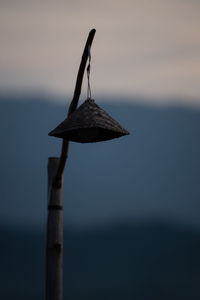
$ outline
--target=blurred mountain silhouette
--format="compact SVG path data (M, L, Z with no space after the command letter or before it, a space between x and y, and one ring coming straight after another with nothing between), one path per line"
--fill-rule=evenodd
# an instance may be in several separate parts
M93 230L71 230L65 231L64 238L64 299L75 300L125 299L150 300L157 299L195 300L200 298L200 287L199 283L200 273L200 261L199 257L200 247L200 232L183 229L163 223L146 222L135 225L123 224L116 226L100 227ZM3 244L0 248L1 269L0 274L1 285L0 298L8 300L17 299L25 300L44 299L45 279L45 258L44 254L45 244L44 234L34 231L27 231L1 228L0 233Z
M182 224L200 227L199 211L200 207L200 198L199 179L200 161L199 157L200 149L200 109L177 107L157 107L123 103L116 104L109 104L101 103L101 106L126 128L130 131L131 135L103 143L87 144L70 143L69 156L65 171L64 196L65 220L76 225L103 224L122 219L137 220L148 218L162 218L175 220ZM3 94L0 96L1 160L0 177L1 187L2 207L0 211L1 223L19 225L44 226L46 215L47 156L60 156L61 140L47 136L48 132L52 129L66 117L68 106L54 101L52 97L37 95L20 95L16 96Z

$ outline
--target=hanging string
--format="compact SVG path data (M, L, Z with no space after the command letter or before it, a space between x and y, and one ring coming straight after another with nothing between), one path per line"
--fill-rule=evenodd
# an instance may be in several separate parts
M91 93L90 78L90 71L91 55L91 50L89 45L88 50L88 59L87 74L88 85L87 88L87 99L91 99Z

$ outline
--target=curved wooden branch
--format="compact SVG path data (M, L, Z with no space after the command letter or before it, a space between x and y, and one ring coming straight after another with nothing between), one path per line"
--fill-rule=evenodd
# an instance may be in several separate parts
M92 29L89 34L88 37L83 53L79 69L76 82L73 99L72 100L69 108L68 115L75 111L77 106L81 91L82 84L83 78L84 73L88 57L88 48L91 47L96 30L94 29Z
M68 115L69 115L76 110L78 103L81 91L82 83L85 69L88 57L88 47L91 47L96 30L92 29L89 33L83 53L78 73L73 97L68 111ZM55 180L55 185L59 188L62 184L62 177L64 169L68 154L69 145L69 141L65 140L63 140L61 154L58 168L57 173Z

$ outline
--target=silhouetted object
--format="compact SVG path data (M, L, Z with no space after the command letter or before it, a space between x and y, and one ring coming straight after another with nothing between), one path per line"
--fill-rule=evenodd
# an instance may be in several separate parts
M48 160L48 211L47 224L46 257L46 300L62 300L63 288L63 226L62 203L62 186L64 169L68 154L69 144L70 141L83 142L81 143L95 142L108 140L129 134L130 133L126 130L95 103L91 98L91 92L89 80L91 55L90 50L96 29L90 31L83 53L78 73L73 97L68 112L68 117L59 125L55 129L49 133L49 135L58 137L63 139L60 158L54 157L50 157ZM86 64L89 58L89 63L87 68L88 82L88 99L77 109L78 102L81 91L82 82Z
M93 99L87 99L81 106L70 115L60 124L52 131L48 135L53 136L71 141L83 143L96 142L110 140L122 136L127 135L130 133L125 129L115 120L101 108L97 105Z

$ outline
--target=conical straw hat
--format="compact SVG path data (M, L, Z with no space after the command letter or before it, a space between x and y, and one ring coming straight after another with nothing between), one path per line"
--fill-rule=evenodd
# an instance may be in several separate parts
M120 137L130 133L125 129L115 120L101 108L97 105L93 99L87 99L80 107L71 114L61 123L53 130L48 135L57 137L71 141L83 143L96 142L108 140Z

